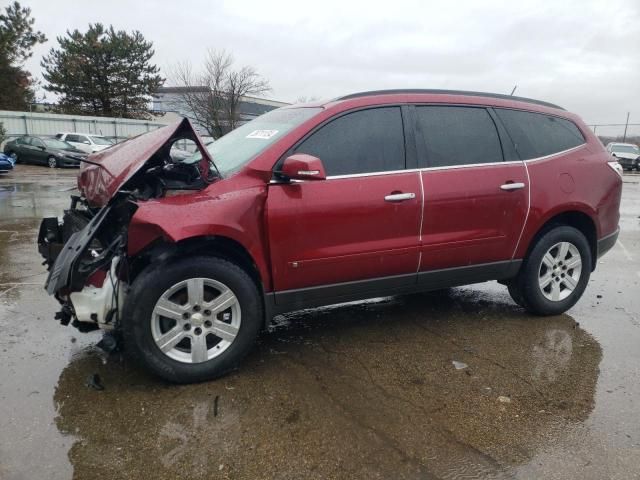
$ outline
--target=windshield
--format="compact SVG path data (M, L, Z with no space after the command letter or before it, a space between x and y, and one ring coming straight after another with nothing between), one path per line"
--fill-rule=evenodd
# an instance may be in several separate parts
M55 139L44 139L43 141L48 148L57 149L64 149L75 150L75 147L68 143L67 142Z
M207 145L207 149L211 156L217 168L223 176L227 176L237 171L258 154L293 129L320 111L322 108L281 108L269 112L253 120L230 132L219 139ZM193 163L201 160L201 154L197 152L184 162Z
M637 146L629 145L615 145L613 146L612 147L612 151L622 153L639 153L640 151L638 147Z
M103 137L96 136L92 136L90 137L95 145L113 145L113 142L112 142L107 139Z

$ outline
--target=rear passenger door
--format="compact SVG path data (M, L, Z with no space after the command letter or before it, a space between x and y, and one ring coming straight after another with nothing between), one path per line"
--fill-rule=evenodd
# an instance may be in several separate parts
M421 191L419 174L416 170L406 171L406 151L402 109L398 106L372 108L346 113L328 121L299 142L287 153L306 153L320 158L326 170L327 180L320 180L270 184L267 203L267 220L276 303L307 305L317 297L338 299L373 289L402 287L415 282L418 263L418 242L421 211Z
M528 182L526 168L523 162L517 159L515 150L492 111L483 107L465 106L415 105L419 165L421 170L424 193L423 218L421 232L421 254L420 271L488 264L487 268L499 270L502 262L511 260L523 228L528 208Z

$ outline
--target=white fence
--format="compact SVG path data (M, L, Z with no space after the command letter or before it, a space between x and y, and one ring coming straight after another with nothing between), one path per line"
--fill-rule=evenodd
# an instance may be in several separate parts
M117 141L132 137L161 127L176 120L176 116L170 116L152 120L139 120L105 117L82 116L47 113L4 111L0 110L0 120L3 124L9 138L24 135L52 136L60 132L75 132L99 134L113 139Z

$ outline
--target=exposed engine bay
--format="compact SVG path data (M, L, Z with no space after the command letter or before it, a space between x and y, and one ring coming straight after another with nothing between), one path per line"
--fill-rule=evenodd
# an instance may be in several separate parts
M80 173L78 184L81 195L72 195L70 208L65 211L61 221L56 217L43 218L38 237L38 248L50 273L44 288L63 305L55 317L65 325L70 323L81 331L85 332L101 328L108 330L117 327L128 285L131 259L127 256L128 226L140 202L162 197L173 191L201 190L215 179L208 169L202 167L202 160L210 162L202 144L187 119L174 126L170 126L124 142L90 157L89 166ZM116 180L109 184L110 189L120 180L106 204L98 206L86 187L92 178L109 178ZM144 160L136 158L135 170L121 161L123 154L134 149L136 142L151 134L156 137L152 152L147 148ZM181 139L195 140L199 152L186 161L176 162L171 158L171 147ZM120 163L116 164L128 177L111 171L99 161L109 157L110 151ZM105 187L93 191L104 193ZM157 133L167 128L164 136Z

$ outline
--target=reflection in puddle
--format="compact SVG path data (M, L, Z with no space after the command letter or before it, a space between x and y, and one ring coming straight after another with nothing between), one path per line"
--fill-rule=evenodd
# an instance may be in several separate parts
M421 478L510 477L513 468L530 460L543 445L552 445L570 425L583 422L591 412L601 353L599 344L566 315L548 318L530 317L509 304L500 302L503 297L462 289L433 294L409 296L308 311L284 316L273 333L265 334L239 371L213 382L184 386L166 385L124 361L113 359L105 366L90 352L75 359L61 374L54 398L59 413L56 423L61 432L78 435L69 455L76 478L175 478L184 474L192 478ZM87 376L98 371L107 387L102 393L82 387ZM457 371L453 360L469 365Z
M572 353L572 338L567 332L562 330L553 329L546 332L544 340L539 344L533 346L533 352L532 356L534 361L533 376L536 380L542 380L555 381L559 373L567 367L571 359Z
M232 411L223 411L218 414L218 403L214 398L214 402L202 401L193 406L192 411L187 411L185 422L179 423L179 418L167 421L160 430L160 443L171 449L160 457L161 464L169 468L187 464L191 477L204 477L210 471L223 468L225 460L235 455L238 447L238 439L240 435L240 424L238 414Z

